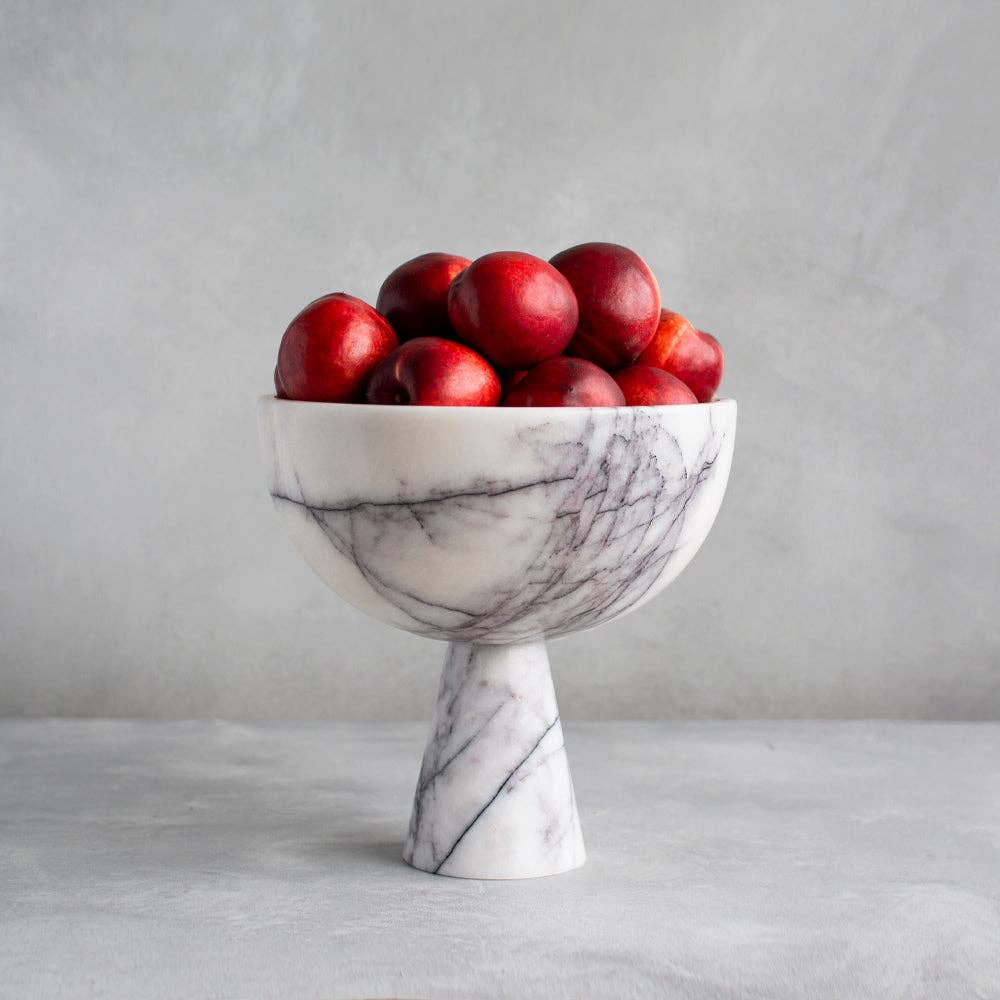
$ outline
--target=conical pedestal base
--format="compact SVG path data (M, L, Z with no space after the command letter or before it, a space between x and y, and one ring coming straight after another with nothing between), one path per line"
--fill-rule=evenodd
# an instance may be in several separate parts
M512 645L450 644L440 684L433 728L425 751L403 856L407 863L426 872L466 878L509 879L551 875L579 867L585 862L585 852L544 640Z

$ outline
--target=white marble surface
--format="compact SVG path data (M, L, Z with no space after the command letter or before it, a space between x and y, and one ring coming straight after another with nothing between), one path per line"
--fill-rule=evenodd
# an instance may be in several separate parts
M432 998L687 997L700 1000L846 998L928 1000L1000 997L1000 725L904 723L585 723L565 727L590 857L585 868L558 877L514 882L476 882L429 877L399 860L425 724L250 727L230 723L0 722L0 997L45 998Z
M585 855L544 639L587 629L626 615L654 597L688 565L712 527L726 489L733 454L737 406L731 398L700 405L590 408L409 407L295 402L264 395L257 402L262 455L270 498L301 555L337 595L383 622L422 636L450 641L432 731L417 786L404 857L413 867L436 874L495 879L551 875L578 867Z
M736 437L737 405L731 398L701 405L599 408L492 408L412 407L295 402L264 396L257 405L267 488L287 531L309 565L340 597L379 620L429 638L497 643L563 635L608 622L640 607L666 587L694 557L715 521L727 485Z
M472 878L519 878L555 875L581 866L586 856L560 718L545 644L542 640L516 645L450 644L439 687L434 719L418 779L404 853L405 860L416 868L436 874Z

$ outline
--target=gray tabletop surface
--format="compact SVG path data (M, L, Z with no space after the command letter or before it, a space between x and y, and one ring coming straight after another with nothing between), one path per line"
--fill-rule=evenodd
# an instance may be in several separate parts
M431 876L406 868L399 855L426 727L417 724L257 726L207 722L0 721L0 996L15 998L547 998L929 998L1000 997L1000 725L875 722L566 723L567 738L589 857L586 867L568 875L514 882L474 882Z

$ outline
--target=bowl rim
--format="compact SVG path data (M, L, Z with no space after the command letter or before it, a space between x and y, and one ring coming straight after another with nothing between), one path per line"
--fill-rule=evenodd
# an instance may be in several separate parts
M655 412L674 411L690 411L702 408L714 408L737 403L733 397L726 397L703 403L663 404L643 406L630 406L626 405L593 407L573 406L535 407L474 406L373 404L361 402L345 403L295 400L279 397L272 393L265 393L258 397L258 403L311 408L318 410L384 413L395 412L412 415L415 411L423 413L437 411L448 413L473 411L477 413L496 412L510 413L515 412L563 413L637 411Z

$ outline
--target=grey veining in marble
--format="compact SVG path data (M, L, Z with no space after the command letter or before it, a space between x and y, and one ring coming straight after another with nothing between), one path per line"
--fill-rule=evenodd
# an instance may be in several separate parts
M404 852L413 866L438 874L497 879L549 875L581 866L585 856L544 639L600 625L639 607L672 581L696 553L715 520L727 483L734 447L736 403L729 399L701 405L604 408L474 408L365 406L294 402L267 396L258 407L264 464L271 497L300 553L332 590L374 617L412 633L451 641Z
M433 878L404 864L399 855L425 724L252 726L217 723L172 723L0 721L0 996L7 1000L205 1000L393 997L444 1000L552 1000L560 997L697 1000L992 1000L1000 991L1000 725L800 722L566 723L589 857L587 866L554 879L488 882Z
M296 403L264 397L258 410L270 493L297 547L316 572L345 599L385 622L431 638L499 643L565 634L606 622L642 605L676 577L704 541L721 504L733 453L737 405L731 400L692 406L590 409L457 409L442 407L383 407Z
M435 717L417 785L403 858L414 867L438 874L487 878L512 878L556 874L584 864L585 852L559 715L544 642L538 641L520 646L451 643L442 674Z

